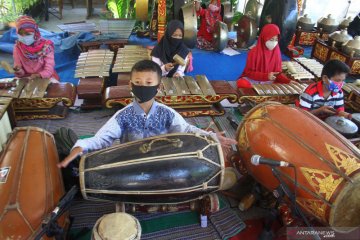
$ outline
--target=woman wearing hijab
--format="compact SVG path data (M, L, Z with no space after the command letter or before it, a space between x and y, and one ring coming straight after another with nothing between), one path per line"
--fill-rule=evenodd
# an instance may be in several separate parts
M251 88L253 84L260 84L283 83L288 83L291 81L283 74L281 74L282 68L282 62L280 49L278 44L280 32L278 26L274 24L266 24L262 29L259 37L256 46L249 51L245 68L241 76L236 83L239 88Z
M210 4L209 4L207 9L204 9L200 7L200 2L202 1L196 1L196 4L195 2L197 16L201 16L201 22L197 37L197 46L199 49L212 50L214 49L213 40L213 35L215 23L218 21L222 21L221 14L221 4L220 0L211 0Z
M184 26L180 21L176 20L171 20L168 24L164 35L156 47L152 51L151 55L152 57L152 61L156 62L161 68L162 72L162 76L171 77L175 77L184 76L184 72L186 68L186 64L183 66L174 63L173 57L177 54L185 60L185 62L188 62L188 58L189 50L183 42L184 30Z
M45 78L49 79L53 82L58 82L59 78L54 68L55 63L54 58L54 46L52 41L42 38L40 34L38 26L33 18L26 16L22 16L17 19L16 24L16 31L18 38L18 40L15 45L13 53L14 63L15 77L27 77L31 79L40 78Z

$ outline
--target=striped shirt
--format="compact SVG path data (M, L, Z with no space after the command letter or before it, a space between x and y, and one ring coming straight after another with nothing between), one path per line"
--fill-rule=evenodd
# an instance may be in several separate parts
M333 92L331 92L327 99L324 98L323 87L323 81L318 81L320 82L314 83L309 85L301 95L300 93L299 102L297 102L297 106L305 110L309 111L317 109L323 106L330 106L337 110L337 112L346 110L344 108L344 96L342 90L337 93Z

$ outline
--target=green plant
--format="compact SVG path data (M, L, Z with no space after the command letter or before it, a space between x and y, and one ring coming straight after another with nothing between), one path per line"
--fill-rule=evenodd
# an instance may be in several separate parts
M240 20L240 18L244 16L244 14L240 12L235 12L233 18L232 19L232 23L235 24Z

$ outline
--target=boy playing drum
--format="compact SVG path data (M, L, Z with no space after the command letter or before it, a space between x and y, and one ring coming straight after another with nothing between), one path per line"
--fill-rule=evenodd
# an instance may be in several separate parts
M160 84L162 72L160 68L156 63L149 60L144 60L135 64L132 69L131 74L130 88L136 99L132 103L120 110L98 131L94 137L77 141L69 155L57 166L64 168L79 155L111 146L116 139L120 139L120 143L137 140L162 134L181 132L192 133L198 133L202 135L209 135L216 136L223 147L230 147L231 144L238 143L233 139L227 138L218 133L212 133L200 129L187 123L181 115L171 108L155 101L155 97L158 91Z

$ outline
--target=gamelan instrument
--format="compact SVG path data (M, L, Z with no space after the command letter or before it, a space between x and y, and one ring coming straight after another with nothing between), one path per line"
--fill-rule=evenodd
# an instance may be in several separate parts
M233 4L229 1L226 1L221 4L223 8L223 11L224 13L222 17L223 21L227 26L227 29L230 31L232 31L233 27L232 18L233 20L234 12L232 8L233 8Z
M273 102L267 102L255 107L247 113L238 129L237 134L239 154L246 169L257 181L271 191L278 187L279 183L273 175L270 167L266 165L254 166L250 160L253 155L257 154L266 158L278 161L285 161L294 165L297 173L297 204L310 215L315 217L322 223L330 226L336 230L345 231L342 227L352 228L360 226L360 202L358 197L360 193L360 153L358 148L314 115L301 109ZM295 180L294 168L277 168L283 180L293 193Z
M257 36L257 25L254 19L246 15L243 15L239 20L237 24L237 47L240 48L247 48L254 44L255 41Z
M355 82L351 83L344 83L342 90L343 90L344 96L344 100L346 107L348 107L355 111L356 112L360 112L360 80L356 80Z
M271 23L275 24L279 27L280 31L280 36L279 45L282 52L284 52L291 41L296 30L297 19L298 15L297 0L265 0L263 9L261 13L260 24L259 23L260 30L266 24Z
M139 222L136 218L129 214L120 212L115 213L107 214L97 220L93 228L92 235L92 240L140 240L141 236L141 230L142 232L141 226Z
M311 59L303 57L297 57L299 58L294 58L294 60L304 67L307 70L313 74L316 78L320 79L321 77L322 70L324 66L324 65L315 59Z
M145 22L148 21L148 9L149 1L147 0L136 0L136 20Z
M223 22L219 21L218 20L215 24L213 35L214 50L218 52L220 52L227 47L228 41L228 29L227 25Z
M138 61L145 60L151 60L151 55L150 57L151 50L141 46L137 45L127 45L123 48L119 49L116 58L115 63L112 70L113 73L118 73L117 84L118 85L120 85L129 84L130 78L130 73L132 68Z
M12 82L16 85L12 85L8 88L0 89L0 97L9 97L13 98L13 105L16 115L16 120L37 119L57 119L66 117L67 112L69 107L73 106L76 96L76 90L72 83L50 83L49 79L43 79L39 78L31 80L24 78L21 79L14 79ZM57 105L62 102L63 106Z
M293 80L300 82L305 82L309 83L314 81L315 79L314 75L311 73L306 69L299 63L295 61L283 61L282 64L282 68L283 72L285 71L288 77Z
M192 201L223 188L224 176L225 172L223 154L220 144L210 136L201 136L193 134L178 133L157 136L122 144L85 155L80 159L79 174L81 191L84 198L91 200L106 200L142 204L172 204Z
M2 152L3 148L7 141L13 128L14 128L16 124L14 111L12 105L12 98L4 97L0 97L0 130L1 128L0 135L0 153Z
M287 84L253 84L252 88L238 88L239 96L239 103L244 103L257 104L262 103L268 101L275 101L286 104L293 104L298 99L300 94L305 90L308 84L304 83L300 83L292 81L291 83Z
M204 115L223 115L225 112L220 103L223 99L228 99L231 103L235 103L238 99L236 90L226 81L209 81L205 75L199 75L194 78L189 76L168 78L164 77L162 79L161 89L155 98L159 102L172 107L176 109L181 115L186 117ZM107 87L104 101L106 108L111 108L119 105L124 107L133 101L133 97L131 94L129 85L123 85L119 86Z
M347 44L341 45L341 50L328 44L320 39L316 39L311 53L311 57L317 60L322 63L326 63L329 60L333 59L337 59L343 62L349 66L351 75L360 75L360 56L353 55L356 53L356 50L360 52L360 38L356 38L358 39L348 41Z
M256 24L256 26L259 26L260 19L263 8L264 5L258 0L249 0L246 4L244 12L244 14L254 20ZM242 10L239 12L243 12Z
M184 26L184 43L190 48L194 48L196 44L197 40L197 17L195 8L194 4L191 0L190 2L181 7L181 9L179 13L179 20L183 22Z
M314 28L315 22L314 23L310 17L308 17L308 14L304 14L304 16L300 17L297 22L297 27L295 37L294 45L296 45L313 46L314 44L316 39L319 38L325 41L329 38L329 33L324 32L322 28Z
M95 50L89 50L91 51L81 53L78 59L76 66L75 74L75 78L81 78L98 76L102 77L105 76L109 76L109 73L110 67L113 61L114 56L114 52L111 51L107 49L99 49Z
M104 38L108 37L122 39L129 39L133 29L135 25L136 20L132 19L109 19L105 20L100 20L99 23L99 29L101 33L103 39Z
M85 22L87 21L82 21L80 22L68 23L57 25L57 26L61 31L66 32L72 33L89 32L98 33L97 27L95 23Z
M0 198L0 239L34 239L34 237L42 228L42 222L47 215L55 208L59 200L64 194L64 188L60 171L56 165L59 161L54 139L50 133L42 129L34 127L23 127L19 128L15 128L7 144L0 157L0 189L1 193ZM67 225L67 216L63 215L58 221L59 226L64 227Z
M350 120L343 117L337 116L330 116L325 119L325 122L330 126L341 134L348 138L349 138L355 135L358 131L358 127L355 123Z
M78 59L75 73L75 77L80 79L79 80L77 88L78 99L84 99L84 101L80 108L91 108L102 107L102 102L104 86L106 79L109 75L109 71L114 57L114 52L107 49L100 49L98 50L91 50L87 52L81 53Z

